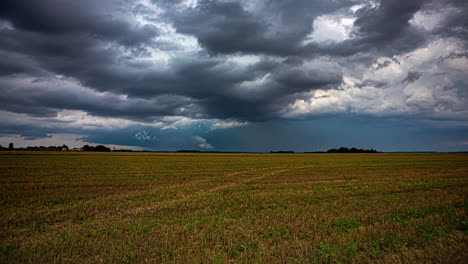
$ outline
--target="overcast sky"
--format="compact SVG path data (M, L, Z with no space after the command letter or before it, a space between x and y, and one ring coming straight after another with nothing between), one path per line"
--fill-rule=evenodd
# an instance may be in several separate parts
M468 149L468 0L299 0L291 1L267 0L1 0L0 5L0 144L4 146L13 141L15 146L104 144L125 148L156 150L192 149L230 151L262 151L279 150L314 151L343 146L350 147L373 148L384 151L426 150L449 151Z

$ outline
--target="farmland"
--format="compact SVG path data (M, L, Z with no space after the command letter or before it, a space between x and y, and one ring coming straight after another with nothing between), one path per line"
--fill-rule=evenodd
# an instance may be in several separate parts
M0 262L5 263L235 263L466 263L468 259L468 200L468 155L462 154L195 154L6 152L0 152Z

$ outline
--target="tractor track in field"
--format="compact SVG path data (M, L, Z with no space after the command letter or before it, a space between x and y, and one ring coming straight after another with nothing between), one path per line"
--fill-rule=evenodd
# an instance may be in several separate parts
M152 192L156 192L161 189L170 189L182 187L191 186L197 185L201 183L207 183L214 180L209 178L207 179L195 180L191 181L178 183L170 184L163 186L152 185L151 188L144 190L138 189L140 190L135 190L121 194L115 195L110 195L107 197L103 198L103 200L107 200L126 199L134 198L135 197L147 195L147 194ZM222 177L231 177L239 175L245 173L250 173L264 170L268 170L272 168L262 169L246 170L229 173ZM179 199L173 199L166 202L175 202ZM224 185L220 186L215 188L215 189L219 188L223 189ZM230 186L231 184L225 184ZM203 192L202 190L198 192Z
M99 211L93 217L93 222L99 222L107 219L108 220L110 216L117 218L126 218L132 216L139 215L151 212L155 210L168 210L177 208L179 204L200 198L201 197L206 196L218 191L228 189L248 183L264 179L264 178L288 171L305 168L314 167L312 164L308 166L291 167L287 168L281 166L275 167L277 169L271 172L272 168L265 168L261 169L247 170L226 174L225 177L231 177L247 173L266 171L265 173L260 176L239 180L211 188L210 189L197 191L179 198L152 203L146 206L142 206L133 208L121 208L122 210ZM68 224L60 221L55 224L48 227L52 229L60 228ZM61 209L53 212L48 211L48 214L60 214ZM124 198L126 195L109 197L107 198ZM205 179L196 181L197 183L204 182L208 182L210 181ZM169 186L162 188L168 188Z
M260 176L232 182L227 184L222 185L206 190L202 190L188 195L181 198L159 202L154 204L150 206L136 208L129 213L130 215L148 212L155 210L160 210L174 208L180 203L186 202L204 196L208 195L217 191L227 189L266 178L267 177L271 176L288 171L292 170L313 167L315 166L310 166L293 167L287 168L281 167L277 167L278 169L274 171L266 173ZM249 173L256 172L264 170L270 170L271 168L266 169L248 170L228 174L227 177L231 177L245 173Z

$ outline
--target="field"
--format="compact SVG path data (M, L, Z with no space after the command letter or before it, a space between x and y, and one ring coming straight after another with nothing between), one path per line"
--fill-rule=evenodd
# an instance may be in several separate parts
M468 263L468 155L462 154L191 154L121 153L0 152L0 262L5 263Z

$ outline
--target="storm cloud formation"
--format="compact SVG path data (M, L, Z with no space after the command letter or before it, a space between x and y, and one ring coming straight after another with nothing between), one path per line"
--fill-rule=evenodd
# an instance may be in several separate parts
M382 117L396 117L457 122L463 125L468 121L468 3L457 0L316 0L279 1L265 0L140 0L136 1L122 0L2 0L0 6L0 134L39 137L48 133L78 131L83 134L93 130L127 128L131 126L143 126L167 129L201 123L213 129L238 127L251 123L290 119L306 119L330 115L358 115Z

